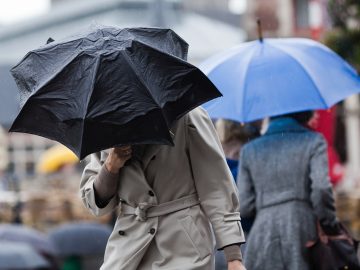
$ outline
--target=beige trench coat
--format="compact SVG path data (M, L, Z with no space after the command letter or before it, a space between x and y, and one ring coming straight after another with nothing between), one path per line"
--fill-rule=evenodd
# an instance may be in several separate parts
M112 269L177 270L214 269L214 239L218 249L228 245L245 241L240 222L238 195L237 190L223 155L222 149L212 123L205 111L198 107L179 120L173 129L175 146L146 146L141 162L132 161L120 170L118 192L104 208L96 206L93 184L102 167L107 155L106 151L91 156L91 160L84 170L81 182L81 193L83 202L93 214L100 216L112 211L118 206L125 202L134 207L144 202L157 205L187 196L191 194L197 194L200 204L162 216L150 218L144 221L140 221L133 215L119 215L112 233L109 239L105 253L104 263L101 269L106 270Z

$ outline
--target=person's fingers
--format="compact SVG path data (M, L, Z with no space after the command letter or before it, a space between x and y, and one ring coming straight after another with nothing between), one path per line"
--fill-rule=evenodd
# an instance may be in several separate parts
M120 154L117 155L118 159L123 160L121 161L126 161L132 157L132 154L130 153L127 153L123 154L120 155Z
M120 156L123 157L132 153L132 151L131 146L128 146L124 147L120 147L114 148L114 153L115 153Z
M123 150L121 154L123 154L121 155L125 157L132 154L132 149L127 149L129 150Z

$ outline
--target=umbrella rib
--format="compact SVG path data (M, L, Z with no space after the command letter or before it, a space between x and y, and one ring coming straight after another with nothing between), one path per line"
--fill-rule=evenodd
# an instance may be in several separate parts
M246 76L249 70L249 66L252 60L252 56L253 56L256 50L254 49L251 54L251 56L250 54L248 58L249 60L248 65L246 65L246 71L244 73L243 78L244 86L244 90L242 100L242 108L246 107L244 105L245 99L246 101L247 88ZM239 110L242 111L242 116L244 117L241 117L245 120L244 112L245 111Z
M87 113L88 115L88 107L92 96L94 91L96 78L99 67L100 66L101 54L99 54L97 58L96 64L93 75L92 82L92 86L89 94L87 98L86 104L86 108L85 115L83 115L83 122L81 138L80 143L80 151L82 152L83 143L84 139L84 133L85 135L84 129L86 118Z
M321 94L321 93L318 88L314 80L310 75L310 74L304 65L296 58L290 54L285 50L277 47L271 44L267 43L267 44L275 49L279 50L290 57L292 59L303 69L306 75L314 86L320 98L320 99L327 109L329 107L324 98Z
M211 68L208 69L206 61L201 68L210 79L211 81L211 73L215 73L217 69L219 69L222 65L228 61L230 62L233 57L237 57L242 55L245 48L249 47L251 49L250 53L246 54L245 56L247 60L246 61L250 64L252 57L256 50L251 46L249 46L255 42L250 42L245 46L242 44L232 48L231 52L227 53L225 59L219 56L217 60L216 58L215 64L211 64ZM239 83L244 83L244 88L243 86L244 91L235 91L236 96L236 100L239 100L238 106L235 106L236 111L238 111L241 115L241 120L237 117L230 118L235 121L242 122L248 122L245 118L243 110L240 108L244 108L245 97L246 91L246 76L248 72L248 65L243 65L246 66L246 71L242 73L240 80L239 78ZM214 102L209 109L215 109L221 106L221 100L217 100L219 101ZM224 92L224 98L228 95ZM212 58L208 60L210 63Z
M36 86L36 90L31 92L27 97L26 101L24 101L24 105L28 99L33 96L37 96L35 95L38 94L39 90L48 84L57 76L63 71L63 68L62 68L53 73L51 77L43 83ZM15 67L14 66L11 70L11 72L14 78L18 86L17 80L18 81L16 74L15 70L14 72ZM66 66L70 64L71 62L75 60L75 59L78 55L79 54L75 54L72 58L69 58L69 60L66 64ZM23 77L22 79L24 79Z
M205 74L209 74L214 71L217 67L223 63L224 63L229 60L236 55L238 55L240 50L242 50L247 47L252 47L250 46L252 42L251 41L248 45L244 43L231 48L227 51L226 52L225 50L223 54L216 55L210 58L206 61L202 63L201 62L200 68Z
M152 95L150 90L145 82L142 78L141 74L139 74L135 66L131 60L130 58L125 51L121 51L121 53L128 64L131 68L134 73L135 73L137 78L138 78L141 83L145 88L151 98L157 106L160 111L162 112L160 105L157 102Z
M89 95L87 97L86 104L86 108L85 115L83 115L83 120L85 120L88 113L88 109L89 103L93 94L95 86L96 78L98 70L100 65L101 55L98 55L96 62L94 71L93 76L91 81L93 82L92 85Z
M183 52L183 49L182 51L184 54L183 58L179 56L168 52L163 50L161 50L155 47L151 47L151 48L165 54L171 55L170 56L178 58L184 61L186 61L186 60L188 56L188 50L189 44L182 38L172 30L169 28L157 28L157 30L164 31L166 31L168 36L172 31L172 34L177 38L185 44L186 44L186 48ZM122 30L126 31L128 34L132 36L133 40L134 41L138 42L146 46L150 46L149 45L147 42L137 39L135 35L130 31L128 30L135 29L133 28L123 28ZM136 29L155 29L153 28L145 27L141 27L139 28L134 28Z
M134 72L141 83L145 88L147 91L149 95L159 108L160 110L160 106L153 97L150 90L143 79L142 78L141 74L138 73L136 68L135 66L128 55L127 55L125 51L121 51L121 52L124 57L124 58L133 71Z

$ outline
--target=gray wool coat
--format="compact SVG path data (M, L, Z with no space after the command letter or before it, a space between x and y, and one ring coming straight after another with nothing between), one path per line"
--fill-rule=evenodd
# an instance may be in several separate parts
M336 223L336 219L332 189L328 176L327 144L321 135L309 130L290 118L279 118L270 123L268 131L261 137L245 145L241 151L238 177L237 181L239 190L240 206L242 216L256 216L255 221L248 237L244 256L245 264L248 270L304 270L309 269L307 261L307 251L305 247L306 241L316 239L316 219L320 220L321 224L331 226Z
M93 184L98 176L109 173L104 170L104 162L107 156L107 151L91 155L91 160L84 171L81 182L81 193L84 204L94 215L103 215L112 211L116 208L121 209L114 228L107 245L102 270L136 270L209 270L214 269L214 239L218 249L232 244L244 242L244 237L240 222L238 193L230 172L227 166L222 149L211 120L203 109L197 108L180 119L172 130L174 135L174 146L163 145L159 146L151 145L145 148L143 154L123 167L120 171L118 178L119 184L117 193L105 207L101 208L96 204ZM122 209L125 205L135 207L145 203L156 205L162 204L186 197L195 193L200 203L191 207L187 207L178 211L155 217L150 217L144 220L139 220L137 216L124 214Z

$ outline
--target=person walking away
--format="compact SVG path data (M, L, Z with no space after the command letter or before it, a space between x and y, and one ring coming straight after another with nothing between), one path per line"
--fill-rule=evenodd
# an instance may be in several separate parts
M305 245L307 241L317 239L316 224L318 220L325 232L329 234L338 234L339 228L336 217L332 189L328 176L327 146L323 136L310 130L306 126L313 116L313 112L301 112L275 117L270 120L269 128L265 134L249 143L242 148L239 168L238 183L242 216L251 217L257 215L248 238L244 261L247 268L253 270L281 269L302 270L309 270L308 255Z

